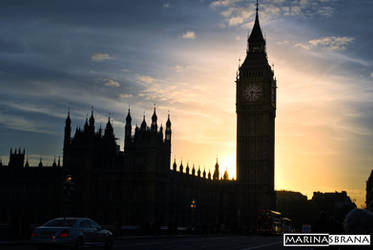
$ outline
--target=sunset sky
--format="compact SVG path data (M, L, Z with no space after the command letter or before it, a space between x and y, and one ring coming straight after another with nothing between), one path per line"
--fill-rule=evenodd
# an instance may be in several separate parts
M83 126L87 113L94 107L96 126L105 126L109 112L114 123L114 130L123 151L124 118L130 106L134 124L140 125L144 111L149 125L154 103L156 104L159 123L165 124L169 110L172 123L172 160L212 169L218 155L222 173L226 168L231 176L235 176L235 149L236 125L234 80L240 59L244 60L247 43L247 36L252 27L255 14L255 0L143 1L50 1L11 1L1 0L0 6L0 153L3 163L7 164L10 147L21 147L26 149L31 165L36 165L42 156L44 163L50 163L54 157L62 154L64 119L70 106L73 132L77 126ZM275 189L299 191L311 198L313 191L331 192L345 190L359 206L365 202L365 184L373 165L373 0L260 0L260 22L267 41L267 52L270 63L274 65L278 88L276 128Z

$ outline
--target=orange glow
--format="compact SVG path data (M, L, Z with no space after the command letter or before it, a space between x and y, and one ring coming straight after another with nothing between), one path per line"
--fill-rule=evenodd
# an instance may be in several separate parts
M369 173L355 173L349 173L350 164L355 164L356 160L346 147L354 132L367 133L364 129L355 127L343 121L344 104L343 100L356 97L353 91L340 83L350 80L327 75L328 70L311 61L304 62L296 67L289 61L294 59L284 60L279 50L269 50L269 60L276 63L275 74L278 82L275 151L275 188L302 192L311 198L314 191L332 192L346 190L359 207L364 201L364 183ZM229 178L236 177L236 148L235 75L238 65L238 57L243 58L245 43L234 41L230 46L225 43L217 47L207 44L198 49L187 51L169 51L189 65L199 65L186 67L183 72L164 72L166 82L178 82L179 89L171 84L160 87L156 80L149 86L150 91L144 94L151 97L163 98L174 105L157 106L161 117L165 117L170 108L173 129L172 158L177 158L177 165L182 160L184 164L189 163L213 173L216 155L218 156L221 176L227 168Z

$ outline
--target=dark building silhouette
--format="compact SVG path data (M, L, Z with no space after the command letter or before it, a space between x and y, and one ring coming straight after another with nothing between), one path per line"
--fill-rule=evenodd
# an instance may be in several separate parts
M323 232L335 233L339 233L343 232L343 228L342 224L348 212L356 207L355 203L352 202L345 190L341 192L328 192L324 193L320 192L314 192L312 198L310 202L315 210L318 214L314 221L313 226L313 230L320 233Z
M166 226L171 230L180 227L204 231L229 230L239 229L243 230L254 229L257 212L261 209L274 209L276 204L274 188L274 129L276 105L276 81L272 70L268 63L264 38L260 27L257 7L254 27L249 37L246 59L240 66L236 81L237 85L236 97L237 117L237 181L229 180L227 170L221 179L219 165L217 160L212 173L194 165L171 162L172 126L169 114L165 126L158 127L158 119L155 107L149 126L144 115L140 128L133 125L130 110L128 110L124 132L124 150L121 152L109 117L104 128L96 127L93 109L83 128L77 127L74 132L69 111L65 123L63 149L63 166L55 160L52 166L43 166L41 159L38 167L30 167L28 163L24 163L25 151L11 151L9 165L0 167L0 175L8 180L0 183L0 191L5 197L0 205L1 215L0 222L13 224L12 220L22 218L30 224L39 224L50 218L63 215L85 216L93 218L103 224L110 224L116 226L135 225L148 230Z
M277 210L282 213L282 215L286 217L291 218L296 229L300 230L303 224L313 224L314 220L318 214L312 203L308 200L306 196L299 192L289 191L281 190L283 191L276 191L276 202Z
M366 206L369 210L373 211L373 170L372 170L370 175L366 183Z
M119 150L111 123L109 118L103 133L101 128L96 131L93 112L82 130L77 128L73 137L71 135L71 122L69 114L66 120L65 128L64 151L63 161L66 174L71 176L73 180L79 187L79 198L72 208L74 214L79 214L91 217L108 224L131 225L140 225L144 227L175 226L191 227L190 223L194 221L199 227L212 228L222 224L233 224L233 210L224 208L234 204L234 182L219 179L219 165L217 161L213 178L205 173L201 174L201 170L187 164L184 170L182 162L178 168L175 160L170 169L171 141L171 123L169 115L164 130L162 126L158 128L156 109L154 108L150 126L146 122L145 115L140 126L133 129L131 113L129 109L126 119L125 132L124 151ZM192 210L190 206L192 202L196 205Z
M237 141L237 162L236 166L237 170L237 179L239 187L238 211L239 221L245 225L250 224L255 220L258 209L265 208L275 209L276 201L274 189L274 148L275 126L276 104L276 82L273 71L268 63L266 51L266 42L264 38L259 23L258 8L257 6L255 22L253 29L248 39L248 45L246 57L239 69L237 76L236 83Z
M296 228L300 231L303 224L310 224L315 232L342 232L342 223L347 213L354 208L356 208L356 206L351 200L345 191L330 193L314 192L312 199L308 200L307 196L303 195L299 192L287 191L276 191L277 201L277 208L283 215L292 219Z
M1 227L0 238L29 238L30 234L30 224L35 224L47 221L46 220L63 214L63 184L62 186L64 176L63 169L60 164L55 162L52 166L43 167L41 159L38 167L30 167L27 159L25 160L25 150L16 149L10 151L9 164L0 166L0 175L2 179L0 183L0 195L1 199L0 206L0 224L8 226L5 228Z

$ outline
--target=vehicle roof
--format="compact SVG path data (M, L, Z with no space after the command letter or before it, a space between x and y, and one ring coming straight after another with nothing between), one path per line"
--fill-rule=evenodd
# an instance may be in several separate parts
M52 220L60 219L61 220L84 220L89 219L87 220L92 220L92 219L84 217L59 217L51 219Z

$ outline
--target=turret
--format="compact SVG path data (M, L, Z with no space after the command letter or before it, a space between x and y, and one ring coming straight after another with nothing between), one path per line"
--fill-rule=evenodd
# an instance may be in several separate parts
M31 167L29 165L28 158L27 156L26 159L25 168Z
M183 169L182 160L181 163L179 167L179 172L182 173L183 173Z
M186 173L187 174L189 175L190 174L189 171L190 171L189 164L187 162Z
M86 119L84 127L84 132L87 133L89 132L89 128L88 119L86 116Z
M129 146L131 142L132 126L131 124L132 120L130 113L130 109L128 109L128 113L126 118L125 131L125 151L128 146Z
M159 132L159 135L162 141L163 141L163 128L162 124L161 124Z
M209 169L208 178L210 181L211 179L211 173Z
M154 107L154 111L152 117L151 130L152 132L156 132L157 130L157 118L156 111L156 107Z
M140 126L140 130L142 131L146 131L147 125L145 119L145 114L143 117L143 120Z
M113 128L111 124L110 117L108 117L108 122L107 122L104 134L105 139L106 138L114 138Z
M13 153L12 149L10 149L10 153L8 166L14 168L22 168L24 165L25 154L25 150L21 151L20 147L18 150L18 152L16 148Z
M177 167L176 160L175 158L174 161L172 168L173 171L176 171Z
M201 171L199 166L197 173L198 177L201 177Z
M137 137L139 130L139 128L137 124L136 123L135 130L135 137Z
M195 175L195 167L193 163L192 174L194 177Z
M56 158L54 156L54 160L52 166L53 167L57 167Z
M165 137L165 141L171 144L171 127L170 114L168 114L168 118L166 124Z
M39 168L43 167L42 158L40 156L40 160L38 166Z
M215 168L213 176L213 180L219 180L219 169L218 158L216 158L216 161Z
M226 169L223 176L223 180L227 181L228 179L229 181L229 176L227 170L228 169Z
M206 178L206 172L204 168L203 174L203 178Z
M94 134L95 128L95 124L94 126L95 121L93 113L93 108L92 106L91 115L89 121L89 132L92 134Z

